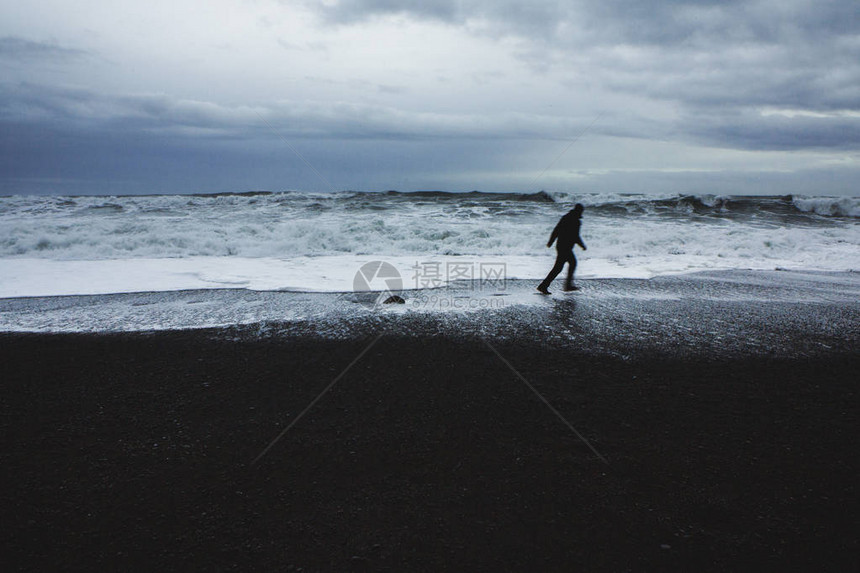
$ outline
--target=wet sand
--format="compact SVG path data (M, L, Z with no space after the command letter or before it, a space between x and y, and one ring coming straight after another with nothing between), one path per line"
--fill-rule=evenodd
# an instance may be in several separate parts
M585 288L579 299L556 298L531 314L405 315L352 316L340 323L265 324L225 329L113 334L0 334L2 380L3 556L9 570L77 569L482 570L855 570L858 564L857 447L858 304L828 300L759 302L695 299L603 298ZM255 465L252 461L335 379L335 383ZM600 453L600 458L530 389L529 384ZM746 277L742 289L767 288Z

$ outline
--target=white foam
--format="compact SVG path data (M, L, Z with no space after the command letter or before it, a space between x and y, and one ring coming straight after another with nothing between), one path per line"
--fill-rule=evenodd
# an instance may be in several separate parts
M566 206L547 202L474 197L460 200L415 197L369 197L358 194L279 194L255 196L192 197L184 196L122 197L0 197L0 297L96 294L230 287L260 290L352 291L355 272L365 262L382 259L396 265L407 283L417 261L436 261L442 264L505 262L508 278L541 279L552 265L555 250L544 247L551 229ZM807 216L802 224L784 225L779 217L744 214L740 217L641 211L635 213L586 208L582 234L590 250L578 253L580 278L645 277L715 269L775 269L854 271L860 268L860 223L856 219ZM824 212L856 213L858 198L798 198L793 202L800 211ZM595 205L630 200L630 196L592 196L581 200ZM704 197L703 202L718 204L721 198ZM641 196L635 200L647 203L655 199Z
M795 207L804 212L810 212L825 216L856 217L860 217L860 198L852 197L832 198L834 197L799 197L793 197L792 203Z
M334 255L313 257L302 256L287 259L232 257L146 258L135 259L67 260L16 258L0 259L0 298L79 295L233 288L263 291L350 292L363 289L355 281L357 271L366 263L382 260L393 265L399 271L404 289L446 285L452 279L470 277L477 281L504 279L542 279L554 263L554 250L545 249L541 256L474 257L444 256L417 257L409 256ZM799 254L793 258L769 257L753 257L741 247L733 255L696 254L651 254L645 246L621 256L605 256L616 251L611 245L578 254L577 278L649 278L660 275L738 268L761 270L783 269L804 270L844 270L842 263L816 259L814 253ZM856 246L854 251L844 253L843 257L853 256L856 265ZM369 284L371 290L384 289L383 285Z
M363 284L354 282L361 265L381 259L371 256L341 255L317 257L297 257L288 259L227 257L201 257L152 259L64 260L12 258L0 260L0 298L79 295L231 288L240 288L263 291L271 290L333 292L350 292L364 290ZM476 280L480 280L481 265L505 265L503 278L530 278L540 275L551 261L540 261L527 257L514 257L506 260L453 257L432 257L421 259L400 256L383 258L398 269L404 289L442 285L457 277L449 265L471 272ZM386 287L373 283L364 283L372 289ZM500 275L494 274L487 280L496 280Z

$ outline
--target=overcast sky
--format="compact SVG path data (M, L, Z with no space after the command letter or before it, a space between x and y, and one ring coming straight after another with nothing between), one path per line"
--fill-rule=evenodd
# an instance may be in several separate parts
M860 195L860 5L856 0L672 1L416 0L234 0L0 1L0 194L154 193L265 190L469 190L533 192L542 189L601 192Z

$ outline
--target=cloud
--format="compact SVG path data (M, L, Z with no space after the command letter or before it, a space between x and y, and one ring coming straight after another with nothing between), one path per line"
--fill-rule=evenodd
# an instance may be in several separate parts
M449 22L453 21L458 15L458 3L454 0L340 0L332 4L312 1L311 5L330 22L339 23L356 23L379 16L392 15L407 15L414 18L429 18Z
M805 113L790 117L785 115L747 112L738 114L701 116L687 120L688 130L692 137L702 143L715 146L757 150L784 150L821 149L856 150L860 149L860 117L835 113L828 115L810 115Z
M102 5L84 0L91 9L40 11L25 4L0 24L0 61L8 72L0 82L0 180L84 180L104 171L114 180L174 174L179 188L195 177L238 185L246 174L251 187L286 188L290 181L318 184L302 163L282 168L283 138L295 146L338 187L511 188L525 184L597 117L584 138L549 171L546 183L561 188L566 180L596 188L644 185L690 186L735 167L744 173L766 173L773 154L782 157L779 169L819 169L819 155L860 165L860 39L854 2L847 0L641 0L569 1L547 0L333 0L289 2L216 3L204 14L191 0L175 0L170 8L140 4ZM742 167L724 158L733 154L743 156ZM858 172L842 168L843 184ZM195 26L176 15L198 15ZM802 155L805 167L791 164Z
M159 141L194 149L243 142L252 150L281 145L280 139L291 141L364 141L373 147L381 141L406 142L478 142L476 150L491 141L530 142L519 146L532 147L538 142L550 143L550 150L583 133L589 138L601 136L647 140L684 140L692 144L731 149L768 150L860 150L860 114L830 113L811 114L801 110L722 110L715 108L690 109L671 120L650 119L614 111L600 117L569 117L517 112L493 113L437 113L405 110L385 105L352 102L290 101L229 106L209 101L181 99L162 94L138 95L106 94L82 89L60 88L30 84L0 84L0 122L8 148L23 131L54 131L81 136ZM510 158L498 161L503 166Z
M54 44L33 41L18 37L8 36L0 38L0 58L11 60L25 61L42 60L67 60L87 55L86 51L64 47Z
M351 102L283 101L268 104L228 106L208 101L178 99L163 94L145 95L113 95L81 89L61 88L31 84L9 85L0 83L0 121L74 126L78 129L96 131L127 130L199 137L203 135L226 138L251 138L276 134L295 137L366 139L431 139L457 137L471 139L479 138L518 139L526 138L563 139L582 129L589 118L574 119L544 115L513 112L493 114L436 113L404 110L384 105Z
M701 0L609 0L602 2L581 2L485 0L398 2L379 0L341 0L335 3L313 4L325 20L345 26L394 15L419 20L430 20L492 37L514 39L518 57L539 74L561 78L574 90L585 88L644 101L663 102L676 118L656 131L683 140L744 148L783 149L807 146L857 148L857 122L840 117L796 120L761 117L761 109L772 107L817 111L860 110L860 35L854 3L842 1L767 0L747 1ZM623 135L644 136L654 127L635 105L627 110L609 110L623 122L610 130Z
M856 6L841 0L825 0L813 2L805 0L605 0L601 2L542 0L526 2L510 0L335 0L331 1L306 1L308 6L330 23L353 24L388 16L400 16L420 20L433 20L457 26L483 26L498 33L518 34L533 40L564 44L564 38L574 41L584 40L593 45L671 45L696 43L715 39L724 42L752 42L779 43L788 37L807 36L819 37L823 31L838 35L857 35Z

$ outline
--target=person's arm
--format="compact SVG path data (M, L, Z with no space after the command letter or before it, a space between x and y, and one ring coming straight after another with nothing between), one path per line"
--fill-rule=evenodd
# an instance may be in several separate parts
M553 243L556 239L558 235L560 223L556 225L556 226L552 232L549 240L547 244L548 248L552 246Z
M581 237L577 237L577 244L579 244L583 250L587 250L586 246L582 240Z

